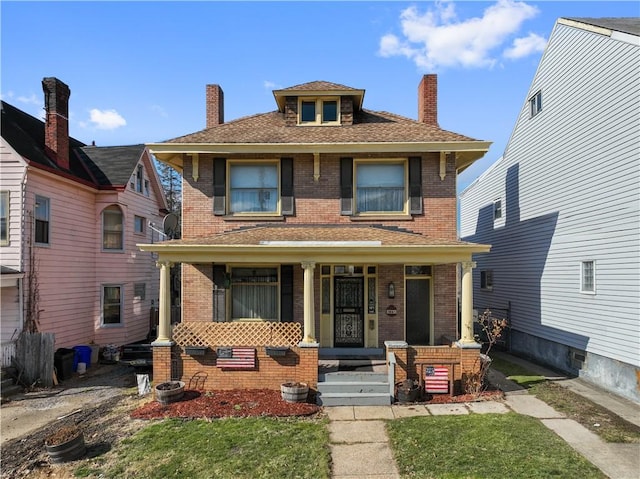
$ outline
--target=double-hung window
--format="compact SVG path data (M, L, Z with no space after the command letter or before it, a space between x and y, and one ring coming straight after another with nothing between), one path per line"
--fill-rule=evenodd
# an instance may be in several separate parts
M102 285L102 325L118 325L122 323L122 285Z
M0 191L0 245L8 245L9 243L9 191Z
M263 163L230 163L229 174L230 213L234 214L241 213L257 213L262 214L266 213L277 214L278 210L279 183L278 164L265 162Z
M491 291L493 288L493 270L481 270L480 273L480 285L481 289Z
M49 244L50 240L49 236L50 232L50 199L42 196L36 196L35 213L35 243L40 244Z
M541 91L538 91L537 93L532 96L529 100L530 110L530 117L532 117L538 114L542 109L542 95Z
M123 216L122 212L118 206L113 205L103 209L103 250L108 250L123 251Z
M138 165L136 170L135 187L135 191L141 193L143 192L144 176L144 170L142 165Z
M356 213L405 213L406 201L406 162L398 162L378 163L356 162L355 181Z
M304 125L335 125L339 123L339 102L337 98L301 98L299 102L299 124Z
M249 268L245 267L231 268L231 299L232 303L231 312L232 320L256 320L277 321L279 316L278 311L278 269L266 267Z
M145 232L145 225L146 221L144 217L142 217L135 215L134 218L134 232L137 234L144 234Z

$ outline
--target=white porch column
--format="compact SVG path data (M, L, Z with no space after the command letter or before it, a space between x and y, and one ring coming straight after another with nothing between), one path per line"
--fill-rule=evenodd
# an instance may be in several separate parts
M315 318L314 295L314 276L315 262L309 261L305 261L301 263L304 272L304 318L303 343L315 343Z
M163 343L170 342L170 327L171 315L170 292L170 268L173 264L168 261L157 261L156 265L160 268L159 306L159 315L158 336L155 342Z
M473 327L473 290L472 271L476 264L475 262L462 262L461 301L461 329L462 327L460 343L465 344L475 343Z

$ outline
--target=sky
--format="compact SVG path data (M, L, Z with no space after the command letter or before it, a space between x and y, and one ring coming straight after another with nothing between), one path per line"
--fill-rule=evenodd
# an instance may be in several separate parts
M364 109L386 111L417 120L417 88L423 74L438 74L438 118L441 128L493 144L486 155L458 177L459 192L502 156L557 18L562 17L640 17L638 1L424 1L416 2L390 1L174 2L166 1L46 2L0 1L0 95L3 100L36 117L43 118L44 99L41 82L44 77L56 77L70 86L70 135L84 143L105 146L160 142L205 128L205 85L218 83L224 91L224 121L277 109L272 90L320 80L365 90Z

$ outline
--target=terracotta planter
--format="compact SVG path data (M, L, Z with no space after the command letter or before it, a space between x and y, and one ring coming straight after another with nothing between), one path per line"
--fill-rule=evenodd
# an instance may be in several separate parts
M179 401L184 395L184 391L185 383L181 381L168 381L170 382L161 383L155 386L155 397L157 401L161 404L166 405L170 403Z
M305 402L307 399L309 388L306 383L299 383L283 383L281 386L281 393L282 397L285 401L293 403L298 402Z

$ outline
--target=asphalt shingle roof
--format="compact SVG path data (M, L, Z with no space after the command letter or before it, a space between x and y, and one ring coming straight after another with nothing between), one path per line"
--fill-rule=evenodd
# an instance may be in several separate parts
M567 19L587 24L634 35L640 36L640 17L606 17L600 18L578 17L567 17Z
M19 154L27 161L46 167L47 169L71 175L85 182L89 182L99 187L122 186L126 185L144 151L145 145L103 147L89 146L69 136L70 159L70 166L68 170L60 167L48 157L45 151L45 125L43 121L36 118L3 101L2 100L1 135L12 147Z

